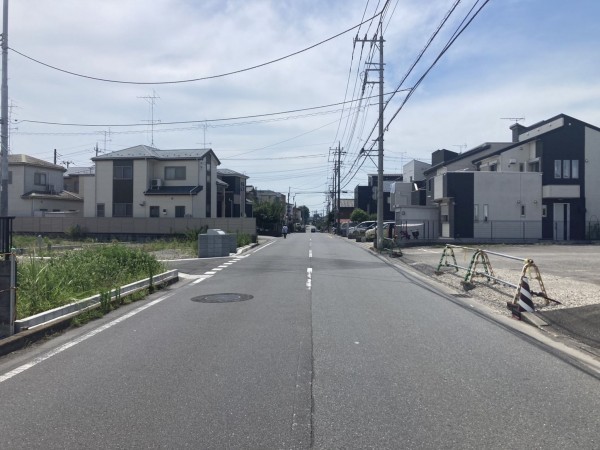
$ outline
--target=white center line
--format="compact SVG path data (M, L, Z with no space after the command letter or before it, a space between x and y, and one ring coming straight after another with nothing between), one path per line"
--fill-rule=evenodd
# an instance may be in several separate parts
M312 258L312 250L309 250L309 258Z
M310 289L311 291L312 283L312 268L307 268L307 280L306 285L309 291Z

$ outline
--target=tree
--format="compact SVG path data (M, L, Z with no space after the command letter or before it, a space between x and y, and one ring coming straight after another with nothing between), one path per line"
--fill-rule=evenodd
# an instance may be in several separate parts
M264 201L257 204L254 209L254 215L256 219L257 227L263 230L268 230L273 231L277 230L279 224L285 213L285 205L280 202L268 202Z
M310 211L308 207L306 206L300 206L298 209L301 211L302 223L305 224L308 222L310 215Z
M350 219L352 222L356 222L359 223L370 219L368 213L363 210L359 208L355 208L351 214Z

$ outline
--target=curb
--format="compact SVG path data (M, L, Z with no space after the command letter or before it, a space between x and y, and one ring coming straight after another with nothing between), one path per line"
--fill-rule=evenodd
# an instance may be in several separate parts
M100 307L100 302L82 309L67 314L36 326L33 328L24 330L6 338L0 340L0 357L4 356L18 350L20 350L45 338L63 331L71 327L73 319L79 315L96 308ZM173 284L179 280L178 277L163 281L162 285L169 285Z

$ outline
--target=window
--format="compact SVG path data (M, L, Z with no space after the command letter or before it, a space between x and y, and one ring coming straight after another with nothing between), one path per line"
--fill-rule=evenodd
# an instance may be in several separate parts
M186 167L184 166L177 166L175 167L165 167L165 180L185 180L186 178Z
M160 215L160 210L159 206L150 206L149 211L149 216L152 217L159 217Z
M539 161L534 161L529 163L529 172L539 172L540 166Z
M494 164L490 164L489 166L489 170L492 171L497 171L497 165L495 162Z
M489 213L489 206L488 204L484 204L483 207L483 219L484 221L488 221Z
M433 178L432 178L428 180L428 191L432 191L433 189Z
M542 205L542 217L545 218L547 217L547 205Z
M184 217L185 215L185 206L175 206L175 217Z
M560 160L555 160L554 163L554 178L562 178L562 161Z
M571 178L574 179L578 179L579 177L579 160L572 160L571 163Z
M105 217L105 204L101 203L100 203L96 205L96 216L99 217Z
M114 203L113 206L113 217L132 217L133 215L133 204L131 203Z
M479 206L480 205L476 204L474 206L474 221L477 222L479 221Z
M525 217L526 215L526 210L525 205L521 205L520 207L521 211L520 213L521 217Z
M133 167L129 166L114 166L114 179L124 179L129 180L133 178Z
M570 179L570 169L571 165L570 164L570 160L563 160L562 174L562 178L568 179L569 177Z
M524 172L525 170L525 164L521 162L520 164L519 162L519 172Z
M39 186L43 186L47 185L47 178L45 173L40 173L38 172L34 174L34 184Z

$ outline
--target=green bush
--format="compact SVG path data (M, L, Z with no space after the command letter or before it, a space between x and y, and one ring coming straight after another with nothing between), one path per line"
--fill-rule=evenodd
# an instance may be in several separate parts
M70 303L78 299L84 298L163 272L166 268L153 257L140 250L134 250L118 244L70 251L47 259L29 258L19 262L18 267L17 314L19 319Z
M243 233L238 233L237 236L237 247L243 247L252 243L252 238L249 234Z

